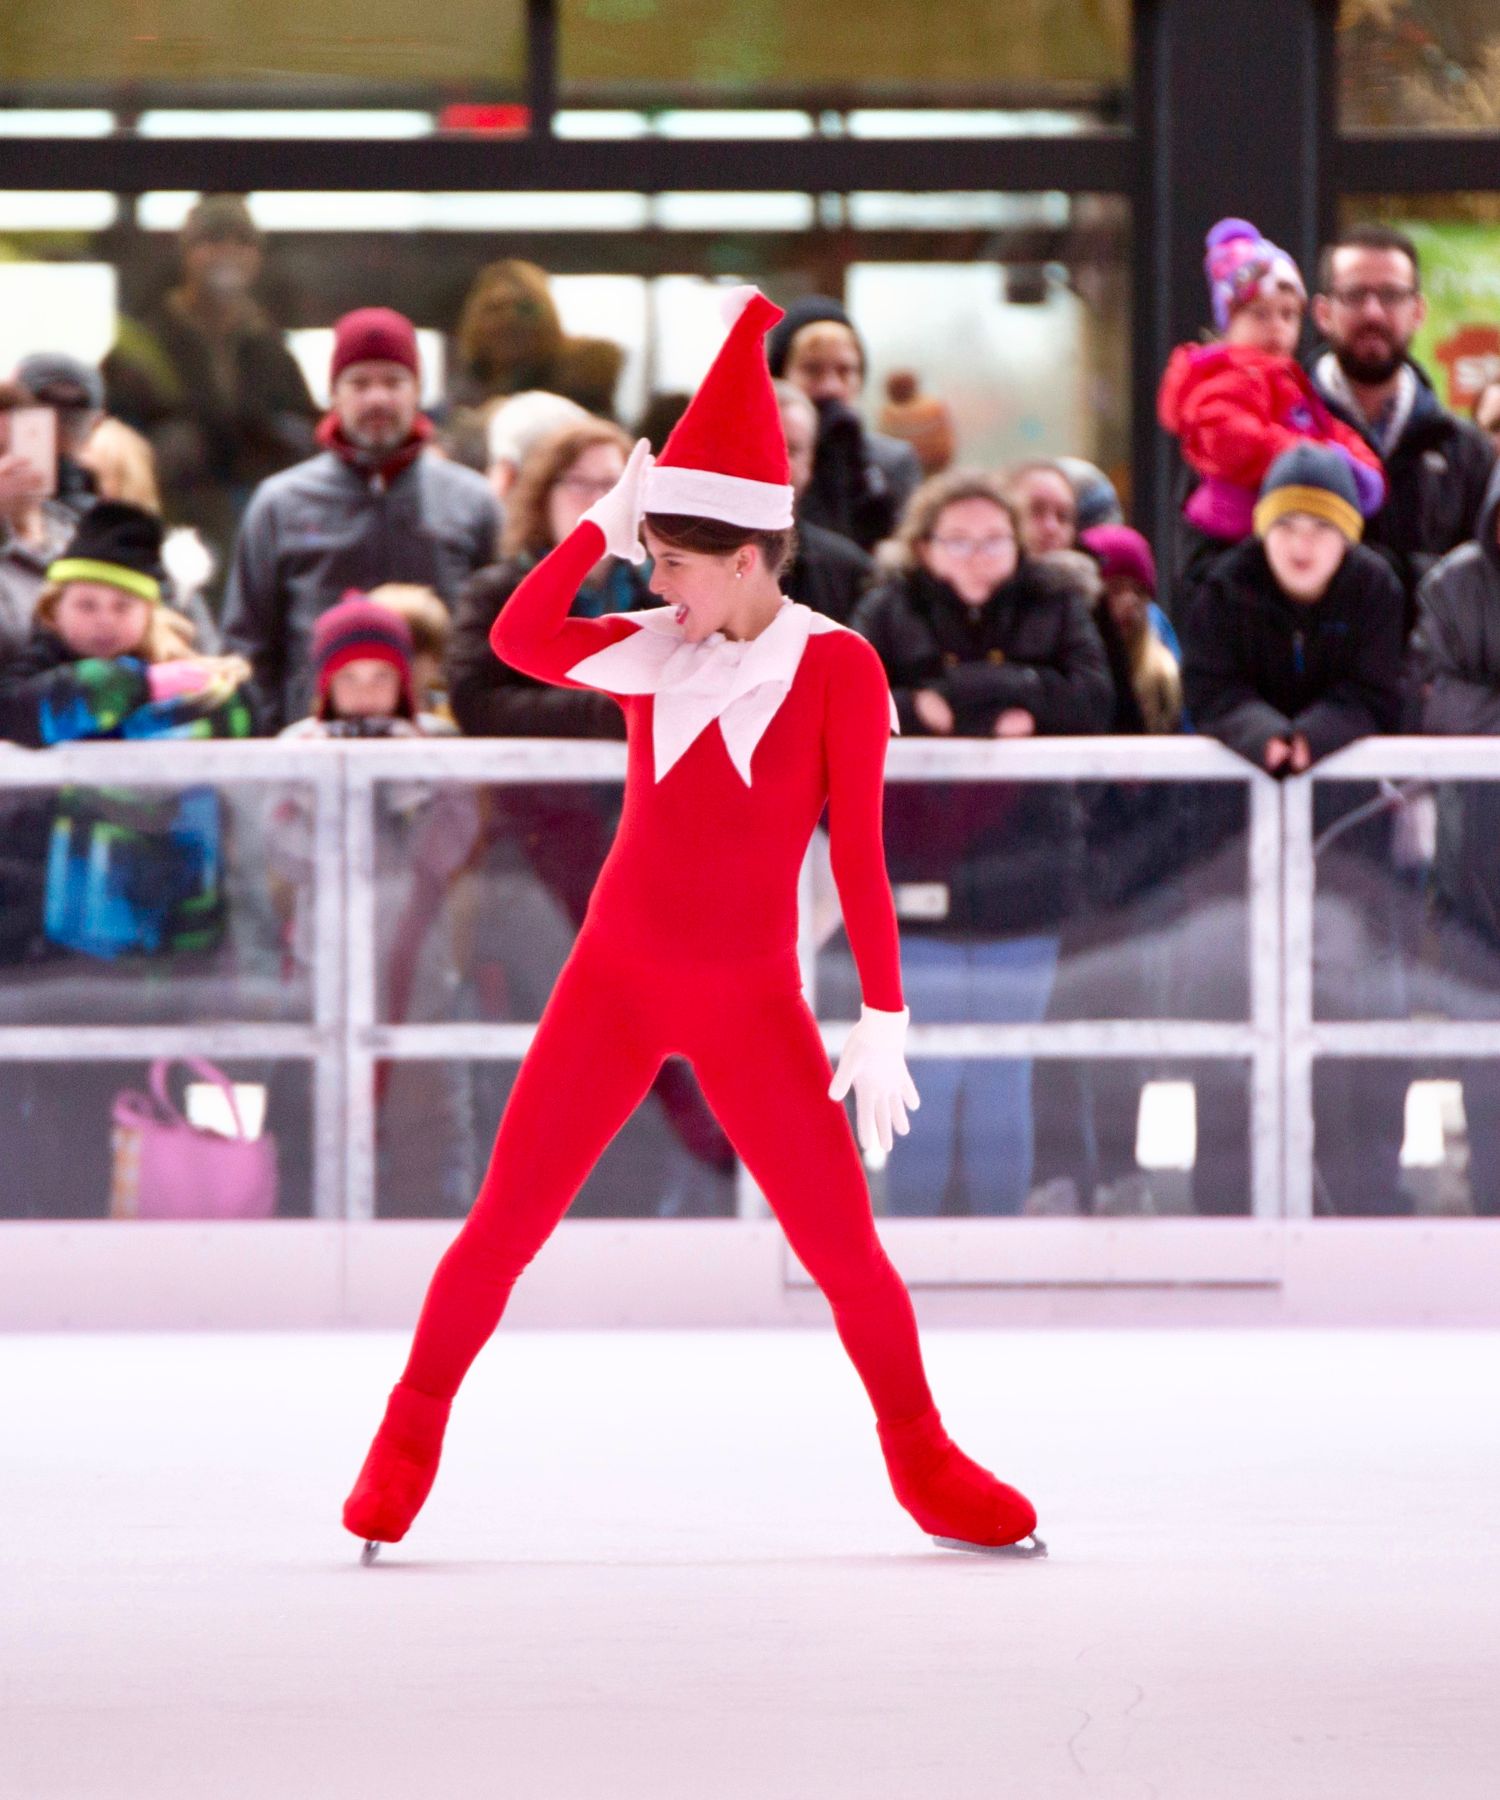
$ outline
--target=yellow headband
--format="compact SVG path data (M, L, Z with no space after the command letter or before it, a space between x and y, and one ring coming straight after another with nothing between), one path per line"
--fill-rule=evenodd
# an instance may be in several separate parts
M1272 524L1292 513L1303 513L1334 526L1350 543L1359 543L1363 534L1363 520L1358 508L1330 489L1311 486L1288 485L1272 489L1261 498L1255 507L1253 521L1256 535L1264 539Z
M159 601L161 592L160 582L150 575L112 563L84 558L64 558L50 564L46 571L46 579L53 584L74 581L91 581L115 587L149 602Z

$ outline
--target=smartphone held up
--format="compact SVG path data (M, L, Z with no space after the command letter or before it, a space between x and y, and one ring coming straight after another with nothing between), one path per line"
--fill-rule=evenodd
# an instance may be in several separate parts
M58 474L57 413L50 406L20 406L0 414L0 456L12 458L32 472L34 490L41 498L56 494Z

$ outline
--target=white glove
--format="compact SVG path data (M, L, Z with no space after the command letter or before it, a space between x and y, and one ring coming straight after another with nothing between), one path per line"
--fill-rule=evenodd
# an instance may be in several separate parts
M643 438L637 442L618 481L612 489L583 513L581 518L597 525L605 536L607 553L637 566L646 560L646 552L639 536L646 478L654 463L648 441Z
M842 1102L852 1086L855 1096L858 1137L867 1155L877 1148L888 1154L893 1146L893 1136L909 1133L908 1110L915 1111L921 1102L903 1056L909 1007L897 1013L878 1011L863 1005L860 1018L847 1039L828 1093L831 1099Z

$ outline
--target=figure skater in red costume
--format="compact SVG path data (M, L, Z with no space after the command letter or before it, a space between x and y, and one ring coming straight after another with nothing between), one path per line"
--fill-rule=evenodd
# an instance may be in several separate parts
M681 1054L831 1308L839 1335L868 1393L896 1499L938 1541L972 1549L1041 1548L1032 1504L963 1454L946 1435L925 1378L911 1299L877 1239L864 1173L842 1103L852 1088L861 1142L889 1151L919 1099L907 1068L897 926L880 833L884 759L894 714L881 661L863 638L781 595L776 578L792 544L792 486L762 340L781 312L752 288L729 295L730 331L712 369L655 464L640 442L618 484L520 585L497 619L491 641L498 656L535 678L612 694L625 711L629 755L621 821L578 938L519 1071L478 1198L431 1281L409 1357L342 1517L367 1550L402 1539L432 1488L453 1394L499 1321L515 1281L554 1229L600 1154L648 1090L665 1057ZM800 982L796 949L798 871L826 804L835 877L865 1002L833 1076ZM643 523L660 608L590 620L568 616L578 585L606 552L639 563Z

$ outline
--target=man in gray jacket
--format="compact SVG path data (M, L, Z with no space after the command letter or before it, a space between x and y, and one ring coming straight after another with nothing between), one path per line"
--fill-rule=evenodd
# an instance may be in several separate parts
M238 536L226 595L225 648L249 658L262 730L273 733L308 712L313 682L310 646L315 621L350 590L366 591L388 581L432 587L450 608L468 577L495 559L500 518L497 502L483 477L428 450L433 428L420 412L416 331L404 316L385 308L364 308L344 316L336 325L332 367L332 409L317 430L321 453L265 480L253 495Z
M1474 540L1455 549L1427 573L1418 590L1419 619L1411 644L1411 673L1424 733L1464 736L1500 736L1500 474L1491 477ZM1500 782L1489 780L1439 785L1437 849L1432 888L1445 1013L1458 1019L1500 1020ZM1500 1062L1468 1062L1460 1066L1468 1128L1470 1186L1475 1213L1500 1215Z

